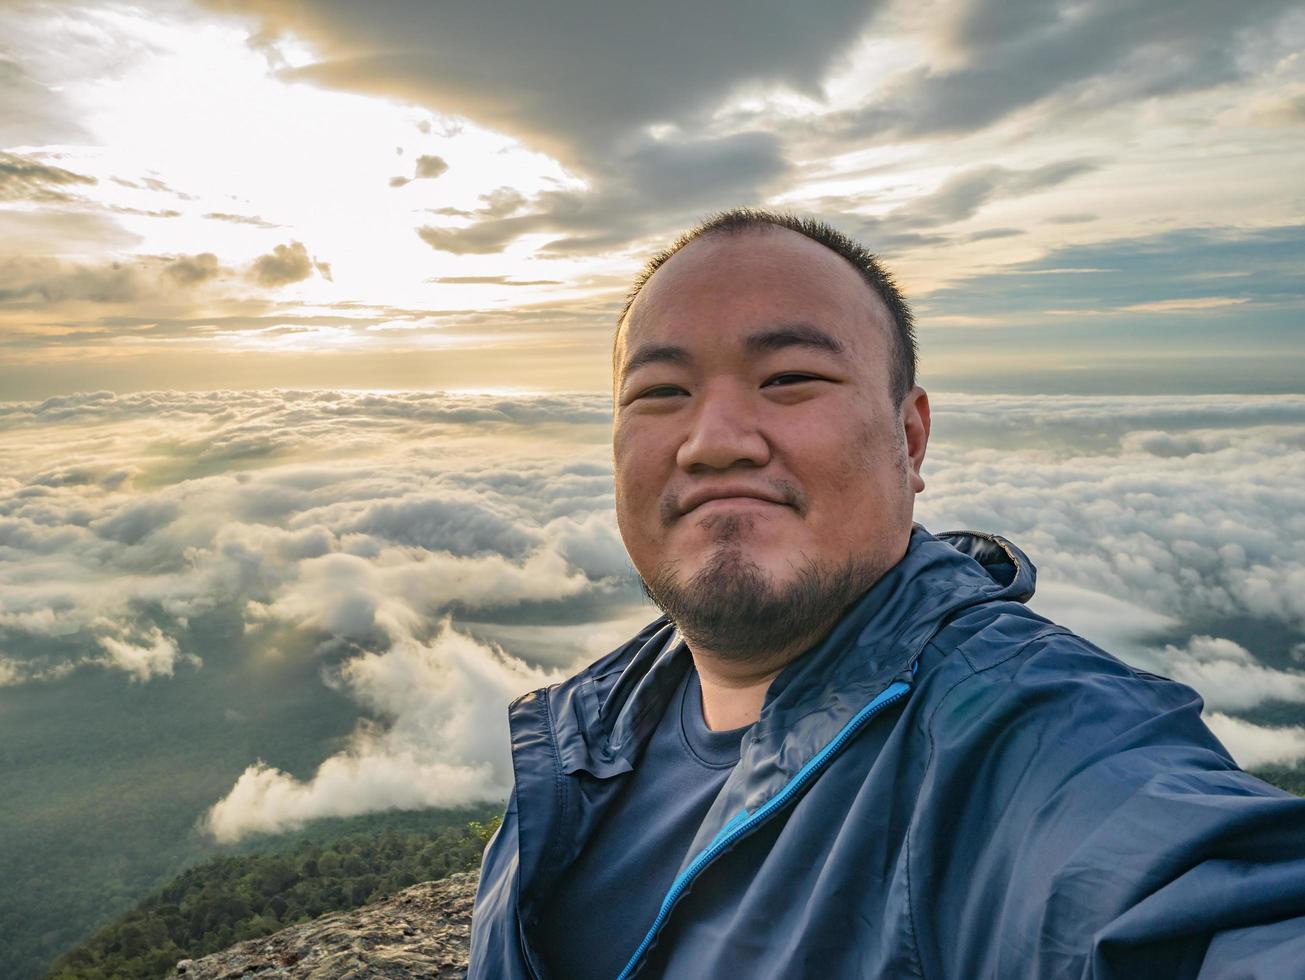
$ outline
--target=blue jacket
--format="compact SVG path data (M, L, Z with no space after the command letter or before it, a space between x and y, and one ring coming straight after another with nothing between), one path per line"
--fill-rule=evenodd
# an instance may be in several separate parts
M825 639L776 677L740 755L623 976L815 978L1305 978L1305 802L1242 772L1200 719L1202 700L1187 686L1132 668L1022 605L1033 593L1035 569L1022 552L1000 536L967 532L933 535L916 524L906 556L856 604ZM552 978L533 947L540 906L594 831L689 663L689 654L664 619L577 675L515 700L509 709L515 784L501 828L486 849L473 920L470 979Z

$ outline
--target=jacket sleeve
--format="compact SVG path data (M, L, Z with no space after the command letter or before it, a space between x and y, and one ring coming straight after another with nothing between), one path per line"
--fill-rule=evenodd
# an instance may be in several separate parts
M1241 771L1168 772L1153 776L1112 812L1057 869L1051 883L1049 913L1068 920L1064 925L1046 921L1062 931L1080 908L1101 907L1104 913L1090 937L1091 959L1081 975L1099 980L1132 977L1194 977L1204 980L1305 977L1305 800L1289 796Z
M922 825L913 836L912 910L923 937L922 965L925 976L1070 977L1083 980L1305 978L1305 802L1241 771L1201 720L1202 699L1187 686L1131 669L1075 635L1057 629L1010 654L973 657L973 675L950 690L931 721L932 763L921 794Z

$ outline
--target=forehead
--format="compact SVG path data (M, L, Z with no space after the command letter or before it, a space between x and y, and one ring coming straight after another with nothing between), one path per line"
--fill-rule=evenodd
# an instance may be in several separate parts
M801 234L783 228L767 227L739 232L715 233L696 240L675 254L653 274L635 300L617 338L616 361L618 371L634 347L644 343L669 341L692 345L727 343L757 329L804 322L836 335L854 353L881 360L887 349L888 312L879 298L850 263L835 252Z

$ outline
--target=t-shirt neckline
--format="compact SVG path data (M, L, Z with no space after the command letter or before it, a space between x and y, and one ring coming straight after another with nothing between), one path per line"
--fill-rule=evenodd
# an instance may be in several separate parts
M703 715L700 679L696 668L691 664L681 688L679 702L680 727L686 749L701 764L709 768L717 769L731 767L739 761L742 738L753 725L748 725L729 730L715 731L708 728Z

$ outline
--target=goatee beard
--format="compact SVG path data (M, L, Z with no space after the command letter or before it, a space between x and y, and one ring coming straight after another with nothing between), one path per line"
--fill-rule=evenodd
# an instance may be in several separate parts
M821 564L807 557L798 568L795 579L781 587L733 541L720 546L705 565L686 583L677 582L672 564L662 564L650 579L640 579L644 591L667 615L690 645L736 661L759 661L800 644L810 646L831 629L851 604L875 583L885 570L871 560L854 558L841 565Z

